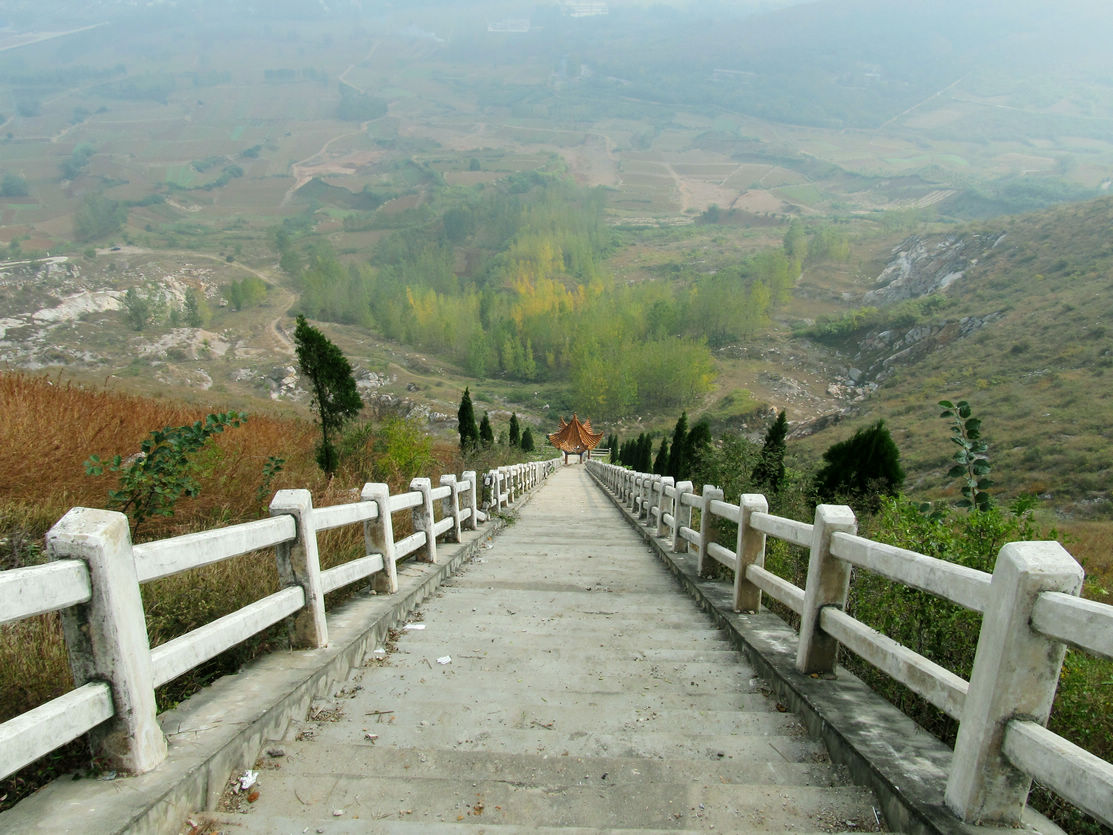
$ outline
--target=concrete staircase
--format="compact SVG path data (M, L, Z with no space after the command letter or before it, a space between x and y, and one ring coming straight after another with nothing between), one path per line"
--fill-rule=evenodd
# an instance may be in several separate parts
M314 704L308 715L260 753L258 782L252 791L226 794L226 810L194 815L195 832L264 833L448 832L467 826L490 832L600 831L857 832L880 829L871 793L847 784L792 714L765 695L763 684L686 597L578 465L559 471L484 554L448 583L385 648L368 659L329 700Z

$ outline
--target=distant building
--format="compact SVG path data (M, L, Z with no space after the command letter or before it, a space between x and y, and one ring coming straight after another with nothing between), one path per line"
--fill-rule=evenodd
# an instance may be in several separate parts
M487 32L517 33L529 33L531 26L529 19L505 19L497 22L488 22Z
M600 0L566 0L562 5L562 11L574 18L607 15L609 14L609 7L607 3Z

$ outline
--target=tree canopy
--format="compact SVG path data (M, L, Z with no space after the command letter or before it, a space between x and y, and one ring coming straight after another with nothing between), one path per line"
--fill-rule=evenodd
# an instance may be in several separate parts
M478 447L479 439L479 429L476 423L474 409L470 394L470 387L466 387L458 409L458 428L461 452L466 454Z
M905 475L899 461L899 451L883 421L879 420L874 424L858 431L851 438L832 445L823 455L825 465L816 473L815 484L816 495L823 501L854 500L863 502L874 510L882 496L894 496L899 493Z
M364 404L358 393L350 364L338 347L314 327L310 326L303 315L298 315L294 334L297 358L301 372L309 380L322 434L317 459L322 470L330 476L334 473L338 464L338 456L332 437L346 421L357 414Z
M776 419L767 431L758 462L754 467L751 476L752 482L774 494L778 492L785 479L784 457L786 449L787 423L786 412L781 410Z

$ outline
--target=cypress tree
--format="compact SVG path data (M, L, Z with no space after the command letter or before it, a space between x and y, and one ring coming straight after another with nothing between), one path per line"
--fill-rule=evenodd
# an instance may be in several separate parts
M522 433L520 445L523 452L532 452L535 448L535 444L530 427L526 426Z
M669 442L667 437L663 438L656 457L653 464L653 473L660 475L668 475L669 453Z
M479 427L479 443L485 448L491 448L494 443L494 436L492 427L488 413L485 412Z
M877 508L881 495L897 495L903 483L904 473L899 462L899 451L883 421L879 419L874 425L860 430L849 439L832 445L823 455L826 464L815 476L815 491L821 500L828 501L846 498L862 500L871 509Z
M712 439L710 427L706 419L701 419L689 430L686 442L686 455L688 466L684 478L693 478L702 457L710 447Z
M785 478L784 456L786 448L787 422L785 410L781 410L777 418L767 431L759 458L751 474L751 480L756 486L763 487L773 494L778 493Z
M687 477L688 465L686 453L687 449L688 420L685 410L675 424L670 449L666 475L671 476L678 481Z
M512 413L509 424L509 433L508 438L509 446L513 448L520 448L521 444L521 435L519 422L517 418L516 413Z
M460 448L462 453L466 454L475 449L479 442L479 430L476 423L473 404L470 395L470 388L466 387L458 409L458 428L460 440Z
M652 472L653 463L652 442L651 436L647 433L642 433L639 439L638 460L638 464L636 468L639 472L647 473Z
M323 438L317 452L317 463L328 476L334 475L338 463L338 455L331 437L350 418L356 415L363 405L356 387L350 364L337 346L315 328L309 325L303 315L298 315L294 334L297 360L301 371L309 380L313 393L313 404L317 410Z

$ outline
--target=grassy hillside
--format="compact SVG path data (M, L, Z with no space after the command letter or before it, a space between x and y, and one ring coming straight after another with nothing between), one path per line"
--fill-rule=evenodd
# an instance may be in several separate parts
M951 452L946 424L938 418L938 399L967 399L983 422L1001 498L1035 494L1070 519L1113 518L1109 489L1113 474L1108 438L1113 419L1113 306L1110 283L1113 272L1113 244L1108 236L1113 219L1113 200L1103 199L966 228L956 235L929 240L929 246L957 237L976 237L983 242L974 265L938 299L938 308L912 316L908 304L864 312L855 328L851 317L842 320L843 330L832 341L848 363L877 361L879 354L868 351L881 333L890 332L882 342L895 344L905 335L928 334L892 365L892 373L869 400L854 409L853 427L884 416L890 423L911 475L909 486L916 493L950 496L955 488L944 478ZM850 431L851 425L818 433L806 443L813 450Z

